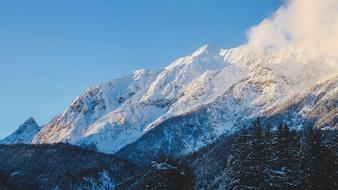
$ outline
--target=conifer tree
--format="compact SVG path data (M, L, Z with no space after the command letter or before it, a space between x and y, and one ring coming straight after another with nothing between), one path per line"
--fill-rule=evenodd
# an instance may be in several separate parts
M290 151L290 133L289 129L287 125L283 123L282 122L279 126L277 131L274 135L273 141L272 144L272 161L271 159L272 166L270 183L274 189L294 189L293 174L292 168L291 165L292 161L292 157Z
M321 150L319 157L318 168L319 170L318 175L318 182L317 187L328 190L334 190L338 189L338 178L337 174L338 166L337 161L338 161L337 157L332 149L329 148L328 145L322 145Z
M289 151L289 129L287 125L283 123L278 127L277 135L276 133L275 155L276 159L275 162L275 166L280 169L282 169L282 170L288 166L290 158Z
M321 189L325 189L330 190L337 189L337 176L334 175L337 170L337 157L330 147L326 144L322 142L323 137L322 132L319 128L313 132L313 139L311 150L311 163L308 163L314 165L310 168L313 170L308 170L307 176L309 177L307 185L308 189L315 189L313 190ZM334 143L332 140L329 144Z
M248 164L250 165L248 175L249 173L250 179L250 187L254 188L255 189L267 189L268 187L268 183L267 179L265 175L265 172L267 160L267 150L263 134L263 129L261 125L260 118L257 118L257 119L254 123L249 129L248 133L249 133L248 139L249 141L249 146L248 146L250 153L247 158L248 160Z
M265 163L264 174L267 187L266 189L273 189L272 186L272 179L271 179L273 167L274 158L273 157L272 147L273 137L272 130L272 126L269 124L268 126L264 128L263 133L264 149L264 153L265 159L264 157Z
M311 127L310 127L306 129L305 140L303 146L301 162L302 174L301 173L302 179L302 189L304 189L308 190L315 189L313 190L320 188L320 182L318 178L320 174L319 166L320 162L319 156L321 151L321 135L319 131L315 130Z
M246 132L242 131L243 132L240 132L232 145L232 148L231 153L228 159L227 166L227 181L228 186L227 186L229 190L240 190L245 188L247 184L246 185L247 176L246 178L247 169L244 163L248 152L247 145L248 139L247 141L247 136Z
M263 139L263 132L261 124L258 118L251 127L247 130L240 133L237 138L232 148L232 152L228 160L228 179L229 189L268 189L268 184L265 175L266 153L265 147L265 143Z
M294 130L290 130L289 135L289 156L288 165L287 167L286 174L288 178L289 188L292 189L300 189L301 181L299 177L300 165L300 141L299 134Z

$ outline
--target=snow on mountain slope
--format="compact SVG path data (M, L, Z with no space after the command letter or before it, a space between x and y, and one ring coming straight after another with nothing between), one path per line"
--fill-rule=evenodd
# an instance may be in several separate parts
M221 79L221 73L228 73L229 77L228 86L240 79L246 73L240 68L232 65L225 61L220 49L209 46L205 46L197 50L193 55L178 60L166 68L155 77L155 74L143 74L151 80L139 81L143 78L137 78L135 82L143 85L138 85L140 89L136 94L133 90L126 98L130 97L126 102L125 97L119 95L125 93L120 89L127 88L129 83L125 81L131 77L118 80L122 85L117 88L111 85L115 81L92 88L83 95L75 100L73 104L67 109L65 113L55 119L44 127L34 140L34 143L44 143L64 141L87 146L96 146L100 151L109 152L114 152L137 139L145 133L145 129L168 112L168 115L175 115L186 112L193 106L198 106L212 99L221 90L211 93L203 86L199 89L206 89L202 102L201 94L193 85L198 86L199 82L216 75ZM210 85L219 86L216 81L210 84ZM187 105L185 106L180 106L181 102ZM209 85L206 80L203 85ZM113 100L119 100L116 102L110 103ZM175 104L179 98L180 102ZM154 78L153 82L150 78ZM171 107L176 108L170 110Z
M156 79L151 85L148 91L142 99L142 101L153 103L162 103L164 104L174 102L182 95L182 90L188 85L195 80L208 71L212 71L219 70L229 65L227 62L224 62L223 57L219 54L221 50L211 46L207 45L202 47L195 52L190 56L179 59L164 69L164 71L159 74Z
M253 101L252 97L261 98L262 91L257 86L253 86L248 90L242 92L248 95L247 91L255 92L256 95L244 96L237 94L238 90L236 87L243 87L246 81L236 84L216 100L209 104L203 105L185 114L167 119L149 131L135 142L128 145L116 153L119 156L141 165L147 164L161 155L169 155L176 158L197 151L204 146L213 142L222 135L229 135L240 128L249 126L255 117L261 116L263 124L271 124L276 127L283 121L293 128L298 128L312 124L317 127L322 128L326 128L337 129L338 119L337 109L338 105L338 75L337 75L308 88L301 92L295 94L290 97L271 106L258 104L259 105L247 104ZM238 89L243 90L243 88Z
M325 128L338 129L338 74L325 80L319 82L315 85L303 91L292 96L286 100L266 111L265 116L269 118L275 122L280 122L280 117L284 118L284 120L288 125L300 128L304 125L304 121L310 122L310 124L318 128Z
M179 142L192 146L185 146L176 154L185 154L196 150L228 131L232 130L236 123L242 123L258 115L263 115L268 110L307 88L337 73L337 64L331 60L327 59L315 60L307 59L302 52L291 46L287 48L276 50L272 49L258 52L250 50L247 46L226 50L207 45L199 49L190 56L180 58L159 72L143 70L139 70L128 76L92 87L74 101L68 109L45 126L34 139L33 143L67 142L78 145L94 147L103 152L113 153L117 151L158 127L170 133L176 130L178 134L172 139L168 134L166 140L179 147ZM197 123L185 120L178 124L174 118L195 114L193 120L202 125L193 126ZM148 149L161 145L160 141L149 145ZM174 130L173 126L181 126Z
M19 127L14 133L5 138L0 141L0 144L19 144L17 143L24 144L31 144L31 143L33 139L40 130L41 129L40 127L33 118L30 118L27 120L21 125Z
M126 121L125 117L128 113L120 108L125 107L127 108L136 103L141 97L156 75L155 71L139 70L125 77L98 85L88 89L84 94L76 98L69 108L62 114L55 118L43 128L33 141L33 143L39 143L62 142L66 141L73 144L79 144L84 137L88 138L92 131L101 130L106 134L106 129L110 128L114 129L114 125L124 125ZM119 135L116 133L124 133L124 129L129 130L129 128L120 128L116 127L115 135ZM100 122L105 117L105 123L101 127ZM103 143L110 140L108 139L98 139ZM115 138L111 136L111 143L113 144Z

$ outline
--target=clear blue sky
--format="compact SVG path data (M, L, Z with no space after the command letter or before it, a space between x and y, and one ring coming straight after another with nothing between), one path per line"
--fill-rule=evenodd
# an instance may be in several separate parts
M10 134L31 115L41 124L48 122L57 114L63 112L76 96L80 95L85 89L94 84L116 78L129 73L136 69L145 68L160 69L179 57L190 54L196 49L205 44L213 44L220 47L235 47L246 41L246 30L251 26L258 23L264 18L272 13L283 2L279 0L109 0L20 0L0 0L0 7L0 124L0 138Z

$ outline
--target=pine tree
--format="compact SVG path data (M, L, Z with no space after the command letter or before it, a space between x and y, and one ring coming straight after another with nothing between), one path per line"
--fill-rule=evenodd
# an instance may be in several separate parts
M246 132L242 131L243 132L240 132L232 145L232 149L228 159L227 166L227 181L228 186L227 186L229 190L240 190L245 188L246 184L246 171L247 169L244 164L248 151L247 147L247 143L248 141Z
M315 130L311 127L309 127L306 131L305 137L305 141L303 145L302 156L301 160L302 176L302 189L310 190L314 190L321 189L323 185L322 184L322 177L326 173L322 173L323 161L321 158L322 151L321 142L321 131L319 130Z
M296 132L298 131L292 130L289 133L289 155L288 168L286 171L286 175L288 176L288 180L289 186L291 189L300 189L301 181L299 177L300 165L300 140L299 133Z
M333 146L330 147L331 152L332 156L332 166L334 167L330 168L333 170L333 184L335 189L338 189L338 130L336 129L333 131L332 132L334 136L332 142Z
M313 165L312 170L308 175L310 178L308 185L309 189L313 189L315 190L320 189L324 189L329 190L338 189L337 182L337 176L334 175L337 170L337 159L336 152L337 150L334 151L329 147L336 143L334 143L334 139L330 142L326 143L322 142L323 136L322 130L318 129L313 131L313 141L311 151L312 149L312 161L311 159Z
M289 129L286 124L282 123L279 127L276 136L276 141L275 158L276 156L275 165L276 167L282 170L288 166L290 158L289 153Z
M319 168L318 176L315 176L319 178L317 181L318 181L317 187L327 190L334 190L338 189L338 182L337 184L338 179L337 172L338 168L337 161L337 157L333 151L326 145L322 145L318 165L319 163L318 170Z
M265 176L266 156L265 143L263 139L263 132L261 124L258 118L251 127L246 131L241 132L233 145L232 152L228 160L228 178L229 182L228 189L268 189L268 184Z
M322 160L320 159L321 149L321 130L314 130L313 136L314 134L312 146L312 160L314 165L310 180L310 185L311 189L321 189L321 181L320 176L324 174L321 173L321 164Z
M302 148L301 165L301 174L300 174L302 181L302 189L310 189L310 183L312 176L312 172L314 169L313 152L312 147L313 149L314 134L313 129L312 127L308 127L305 132L305 135Z
M260 118L258 118L251 127L250 127L248 132L249 134L248 141L249 139L249 146L248 146L250 153L247 158L248 160L249 167L249 171L248 173L250 177L250 187L254 189L267 189L268 187L268 183L267 179L265 175L266 163L267 163L266 146L263 134L263 129L261 125Z
M298 186L297 179L297 174L295 170L297 167L297 163L296 165L297 160L294 160L294 153L297 152L298 143L296 143L297 139L289 130L288 126L283 123L279 125L277 132L274 135L272 143L272 153L270 161L272 170L271 171L270 179L270 183L274 188L283 189L296 189L296 186Z
M273 160L272 147L273 137L272 130L272 126L269 124L263 131L264 150L264 157L263 159L265 160L264 165L265 163L264 170L264 177L267 185L266 189L273 189L271 185L272 183L272 178L271 180L272 172Z

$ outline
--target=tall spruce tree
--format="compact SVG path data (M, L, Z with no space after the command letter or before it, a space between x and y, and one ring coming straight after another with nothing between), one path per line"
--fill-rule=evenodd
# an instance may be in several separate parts
M294 130L290 130L289 135L289 159L286 174L288 178L289 188L292 189L300 189L301 187L301 181L299 177L300 165L300 136L298 132Z
M306 130L305 139L303 146L301 163L302 173L302 189L311 190L318 190L324 188L323 182L325 181L324 178L328 177L327 171L325 171L326 166L327 154L326 148L322 146L322 135L321 130L314 130L311 126Z
M304 158L310 158L307 164L308 168L306 171L305 176L307 176L307 180L304 180L305 184L304 185L306 189L315 190L325 189L326 190L331 190L338 189L337 182L337 176L334 174L337 170L337 156L335 152L331 148L334 143L334 139L330 142L326 143L322 142L323 136L321 129L312 130L312 141L305 145L311 150L303 153L305 154ZM302 161L306 163L306 160ZM310 155L305 156L309 153ZM311 135L311 133L307 135ZM312 166L310 167L310 163ZM308 143L308 141L305 142Z
M287 125L283 123L281 123L278 128L274 136L272 143L272 157L271 161L272 165L270 183L274 189L285 189L289 190L292 189L296 189L294 180L295 176L292 164L294 164L291 153L290 149L291 145L290 131Z
M256 190L264 189L268 189L268 184L265 175L266 156L265 143L263 137L263 132L261 124L258 118L251 127L245 131L241 132L233 145L231 154L228 160L228 189L258 189Z
M324 174L322 173L321 172L321 161L322 163L321 156L322 149L321 144L321 130L314 130L313 136L314 134L312 146L312 158L314 166L313 169L310 180L310 187L313 189L321 189L321 178L320 176Z
M338 189L338 179L337 172L338 168L337 161L337 156L332 149L329 148L328 145L322 145L321 150L319 157L319 165L318 170L319 168L318 182L317 187L327 190L334 190Z
M338 130L336 129L333 131L332 131L334 135L332 142L332 144L334 144L335 145L330 147L330 148L332 156L332 160L333 166L332 168L333 172L333 184L336 190L337 188L338 190Z
M275 159L276 157L275 163L275 167L281 170L284 170L288 165L290 160L289 147L289 129L287 125L283 123L279 125L278 130L276 135L275 154Z
M263 134L263 129L261 125L260 118L257 118L257 119L251 127L250 127L248 132L249 136L248 138L249 142L249 146L248 146L250 153L248 156L249 171L251 187L254 189L267 189L268 187L268 183L267 179L265 175L266 163L267 163L266 146Z
M272 126L269 124L268 126L264 128L263 132L264 150L264 156L266 157L262 158L266 161L264 163L265 165L264 170L264 174L265 180L267 184L268 185L266 189L273 189L272 184L272 178L271 180L273 165L273 160L274 162L272 151L272 147L273 137L272 130Z
M301 175L300 173L302 184L302 189L310 189L310 183L312 178L312 171L314 171L314 166L315 166L313 146L314 140L314 132L312 127L308 127L305 132L304 139L302 146L301 166Z
M246 132L247 131L241 131L238 135L233 144L232 143L232 148L231 153L229 156L227 164L227 186L229 190L240 190L244 189L247 185L247 179L246 172L247 174L247 169L244 163L245 163L246 158L249 151L247 147L248 141L248 136Z

